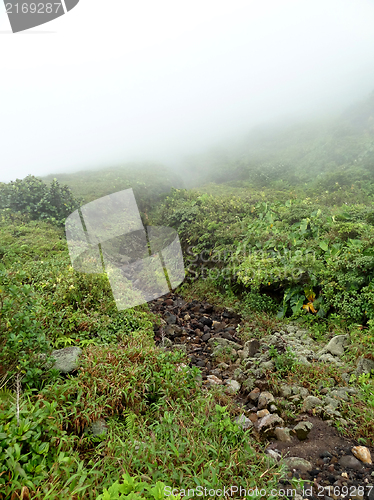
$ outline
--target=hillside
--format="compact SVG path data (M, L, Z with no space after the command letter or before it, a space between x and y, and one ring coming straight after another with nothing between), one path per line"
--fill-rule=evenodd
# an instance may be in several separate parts
M374 407L374 179L370 98L331 122L302 124L253 133L233 151L218 150L190 160L191 173L185 190L179 176L160 165L135 165L37 178L32 176L0 187L0 499L72 499L76 500L147 499L217 498L225 487L229 498L373 499ZM83 273L72 268L64 227L65 218L75 209L97 198L132 187L145 225L173 227L179 234L185 265L185 282L168 294L132 308L118 310L107 274ZM132 296L140 267L132 276L123 264L122 293Z

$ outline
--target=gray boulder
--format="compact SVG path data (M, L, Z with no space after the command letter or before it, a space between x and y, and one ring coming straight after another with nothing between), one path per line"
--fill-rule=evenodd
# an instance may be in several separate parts
M284 459L284 462L287 467L291 470L295 469L299 470L303 472L311 471L313 468L312 464L306 460L303 459L298 457L291 457Z
M337 335L331 339L329 343L325 346L325 350L336 356L342 356L344 353L344 347L348 341L349 337L348 335Z
M245 354L244 358L248 357L252 357L259 351L260 347L260 342L256 339L252 339L244 343L244 349L243 349Z
M82 351L81 348L74 346L70 346L65 348L53 351L51 355L55 360L52 368L57 370L63 373L69 373L75 370L79 367L78 358Z
M235 419L235 423L240 426L243 430L245 430L253 426L253 424L251 420L247 418L243 413L242 415L241 415Z
M100 435L107 434L108 428L106 423L104 419L99 419L86 428L86 431L94 436L98 436Z
M303 403L303 411L307 411L312 409L318 406L322 406L322 400L316 397L312 396L307 396Z
M361 376L359 375L364 374L371 373L371 370L374 370L374 361L370 359L365 358L361 358L358 363L355 373L356 377Z
M343 467L352 468L358 470L363 468L364 464L358 460L358 459L351 455L346 455L342 457L341 457L339 461L339 464Z
M226 392L230 394L235 394L240 391L240 383L233 379L229 379L225 382L227 386L226 388Z

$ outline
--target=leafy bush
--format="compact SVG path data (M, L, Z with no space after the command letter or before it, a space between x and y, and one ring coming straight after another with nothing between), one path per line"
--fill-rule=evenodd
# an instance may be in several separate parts
M262 312L273 313L277 311L278 307L277 303L270 297L264 294L260 294L257 290L252 292L248 292L244 295L242 300L244 307L248 307L251 310L258 312Z
M49 351L49 344L41 324L37 319L39 312L34 289L29 285L21 285L13 281L6 271L4 266L0 264L0 279L1 283L0 296L0 374L9 378L13 377L17 372L22 374L24 383L31 385L40 385L41 368L45 361L40 358L39 354Z
M104 488L103 494L99 495L96 500L128 500L147 499L162 500L165 498L169 498L172 500L177 500L181 498L180 495L175 496L170 494L167 490L165 493L166 486L163 482L159 481L153 486L149 485L145 482L139 481L135 478L131 477L128 473L122 474L122 482L117 481L108 488Z
M26 487L29 491L34 491L45 481L50 477L51 469L58 463L72 466L73 460L70 452L68 456L66 452L70 447L66 432L61 429L61 425L56 417L57 404L53 402L49 404L45 402L36 404L26 403L22 405L19 414L19 423L17 418L15 404L5 404L0 402L0 499L6 499L14 496L16 492Z
M49 186L34 176L30 175L22 180L18 179L7 184L0 184L0 208L5 209L9 209L15 212L22 212L30 215L31 219L48 219L61 225L65 222L66 217L79 208L82 202L74 197L67 185L61 186L55 178Z

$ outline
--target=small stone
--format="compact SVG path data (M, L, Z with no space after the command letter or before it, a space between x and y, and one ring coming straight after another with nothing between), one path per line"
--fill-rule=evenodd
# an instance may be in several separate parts
M251 340L246 342L244 345L244 350L248 353L246 357L252 357L257 353L260 348L260 344L258 340L256 339L251 339Z
M206 333L202 335L201 340L205 342L209 340L211 338L211 334L210 333Z
M268 455L275 460L278 461L281 459L281 454L275 450L269 449L268 449L264 452Z
M270 412L272 413L276 413L278 410L277 405L276 407L273 403L271 406L270 404Z
M243 413L242 415L241 415L235 419L235 423L236 423L244 430L245 430L253 426L253 424L251 420L247 418Z
M265 391L261 393L258 400L258 408L261 409L265 408L267 406L275 401L274 396L269 392Z
M169 325L176 324L177 317L175 316L177 315L168 315L170 316L166 317L166 321Z
M321 406L322 404L322 403L321 399L318 398L313 396L309 396L304 400L303 407L303 411L311 410L312 409L318 406Z
M362 462L358 461L354 456L348 455L344 455L346 456L341 457L339 461L339 464L343 467L348 468L352 468L358 470L363 468Z
M298 457L290 457L285 459L284 460L284 461L288 468L292 470L293 469L297 469L303 472L311 471L313 468L312 464L306 460Z
M227 386L226 391L227 392L231 394L235 394L240 391L240 383L235 380L231 379L229 379L225 382Z
M260 419L261 418L265 416L270 414L270 413L267 409L263 409L258 411L257 410L257 415Z
M220 379L214 375L208 375L207 377L207 381L209 385L219 385L223 383L221 379Z
M69 373L75 370L79 367L79 363L78 359L81 353L82 353L82 349L76 346L70 346L65 348L57 350L52 351L51 355L55 360L54 364L52 368L59 371L63 373Z
M187 314L184 316L184 320L186 321L189 321L191 319L189 314Z
M274 428L277 427L283 427L284 423L283 419L276 414L270 414L265 416L258 421L258 431L270 435L274 432Z
M249 398L252 402L256 402L258 400L260 393L260 389L257 387L256 387L250 392L249 397Z
M354 456L362 462L368 464L372 464L372 461L370 452L368 448L364 446L354 446L351 451Z
M280 393L281 397L287 398L292 394L292 390L291 387L285 384L283 384L280 388Z
M300 422L294 427L293 431L296 435L299 440L305 440L308 436L309 433L313 427L312 423L308 421L303 421L305 422Z
M274 431L275 436L278 441L284 442L288 442L292 441L292 439L290 435L290 429L286 427L276 427Z

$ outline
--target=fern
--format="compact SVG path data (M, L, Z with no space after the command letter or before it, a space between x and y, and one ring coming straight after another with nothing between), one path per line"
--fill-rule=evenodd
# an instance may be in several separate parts
M137 416L134 412L130 411L128 411L124 413L126 429L131 437L134 433L136 429L137 425L136 420L137 422Z
M5 387L4 387L0 389L0 402L8 403L15 399L15 394L9 388Z

